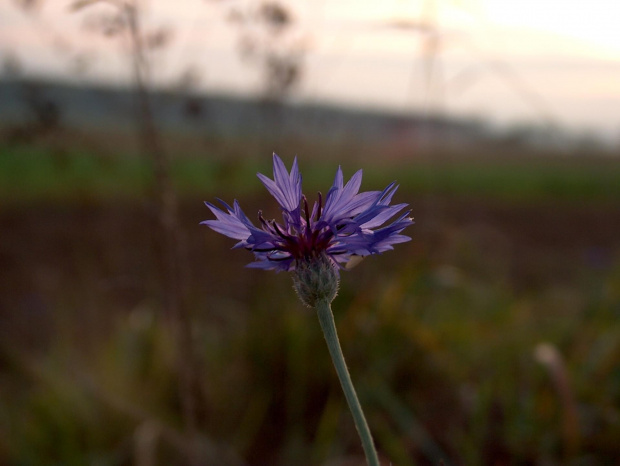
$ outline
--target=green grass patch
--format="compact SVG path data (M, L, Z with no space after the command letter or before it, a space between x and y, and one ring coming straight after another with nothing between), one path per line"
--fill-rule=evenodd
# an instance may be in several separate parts
M364 189L382 189L388 181L397 180L407 192L463 196L480 196L520 202L545 200L594 201L617 201L620 197L620 162L608 159L531 158L487 159L482 160L473 158L436 161L405 160L385 166L381 161L372 162L364 167ZM91 199L134 198L143 196L153 184L153 173L149 161L134 154L103 156L82 152L56 151L30 146L0 147L0 195L6 200L15 201ZM223 195L229 193L240 195L260 189L261 185L255 177L257 171L271 173L271 159L224 158L217 154L208 154L203 157L176 157L171 162L171 175L180 195ZM331 183L338 162L321 159L311 161L301 159L300 163L306 188L311 192L319 189L325 191ZM347 179L360 167L350 162L343 167Z

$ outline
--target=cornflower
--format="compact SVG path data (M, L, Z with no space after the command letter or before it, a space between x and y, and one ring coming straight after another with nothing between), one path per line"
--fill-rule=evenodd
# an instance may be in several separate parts
M282 223L265 219L259 210L258 217L260 228L256 227L244 213L236 199L232 207L220 199L225 211L208 202L205 204L217 218L201 222L217 232L238 240L233 248L245 248L254 254L255 261L247 266L268 270L293 272L294 287L303 304L316 309L329 351L362 442L369 466L380 465L370 432L350 377L338 339L331 304L337 293L339 282L339 270L349 268L361 258L393 249L393 245L408 241L412 238L401 234L402 230L413 223L409 210L401 214L408 204L389 205L398 186L392 182L382 191L359 192L362 178L362 170L357 171L345 185L342 172L339 166L332 186L323 200L321 192L310 210L307 198L302 193L302 180L296 157L289 173L282 160L273 153L273 180L259 173L258 177L277 201L282 212Z
M248 267L280 271L294 271L303 262L311 262L325 254L338 268L343 268L356 256L362 257L387 251L395 244L410 241L409 237L399 234L403 229L412 223L409 210L388 225L382 226L408 205L406 204L388 205L398 187L393 182L383 190L358 193L363 173L360 169L344 186L342 170L338 168L334 182L324 200L320 192L311 210L301 188L302 180L296 157L289 174L280 158L273 154L273 180L259 173L258 177L278 202L282 211L283 222L279 223L274 220L266 220L259 210L258 217L261 228L257 228L244 213L235 199L232 207L220 200L227 211L222 210L211 203L205 203L217 218L201 222L217 232L238 240L234 248L244 248L254 253L255 262L249 263Z

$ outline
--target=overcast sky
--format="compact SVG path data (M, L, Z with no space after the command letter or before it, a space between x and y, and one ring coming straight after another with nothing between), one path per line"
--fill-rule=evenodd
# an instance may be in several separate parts
M551 0L428 0L424 1L402 0L282 0L292 13L294 25L268 45L279 50L304 50L303 79L293 98L395 109L399 111L439 110L450 115L472 115L503 123L552 121L567 127L588 129L617 137L620 133L620 34L617 24L620 13L618 0L590 0L586 2ZM254 43L269 42L269 35L256 26L239 27L227 20L233 11L245 14L256 8L258 1L226 0L144 0L144 24L146 28L165 27L172 31L170 46L154 55L154 74L161 85L173 85L190 67L198 74L200 89L253 94L261 91L260 67L239 58L240 37L251 37ZM97 5L72 14L69 10L70 0L44 0L29 15L18 9L15 0L0 0L0 60L16 57L24 73L36 73L84 81L102 80L116 84L126 83L131 72L120 40L105 39L86 28L97 13L114 11L109 5Z

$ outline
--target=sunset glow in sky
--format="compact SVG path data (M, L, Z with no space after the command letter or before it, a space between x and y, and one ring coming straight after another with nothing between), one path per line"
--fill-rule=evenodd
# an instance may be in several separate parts
M590 129L617 138L620 133L620 34L617 24L620 13L618 0L592 0L585 2L550 0L423 0L314 0L281 0L293 14L295 25L278 39L277 48L301 47L305 52L302 84L292 98L388 108L400 111L440 111L450 115L474 115L501 123L528 122L553 122L567 127ZM67 10L72 1L42 1L40 7L28 15L16 7L16 2L6 0L0 4L0 63L15 57L24 73L66 77L79 81L105 81L123 85L129 79L130 70L120 42L103 38L84 27L96 12L110 11L110 6L98 5L73 14ZM144 0L144 27L166 26L172 30L171 45L154 55L154 74L159 85L173 85L188 66L199 72L201 89L249 94L261 91L259 68L239 59L239 28L227 21L232 10L248 11L257 1ZM81 73L75 72L79 62Z

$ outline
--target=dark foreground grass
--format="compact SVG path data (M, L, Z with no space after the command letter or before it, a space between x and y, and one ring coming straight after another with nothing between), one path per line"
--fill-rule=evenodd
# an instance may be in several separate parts
M417 223L409 230L415 240L394 252L368 259L343 276L341 292L333 307L345 354L384 464L613 464L620 455L620 238L620 208L610 165L591 166L557 160L543 163L540 172L514 161L460 170L456 162L434 165L411 162L400 168L366 170L365 189L372 189L395 177L403 185L394 200L412 203ZM138 160L82 160L83 155L46 156L40 166L35 162L42 153L4 152L3 157L0 262L0 464L188 465L189 442L182 425L174 342L159 303L159 271L152 253L154 241L148 210L141 201L149 176ZM209 215L202 199L239 197L248 214L273 206L253 175L271 164L187 161L176 164L175 174L183 195L181 222L188 244L188 303L192 314L199 383L196 389L201 464L295 465L362 464L363 455L315 316L297 302L288 275L243 269L250 256L244 251L230 251L231 243L197 224ZM335 167L325 162L302 169L311 189L329 184Z

